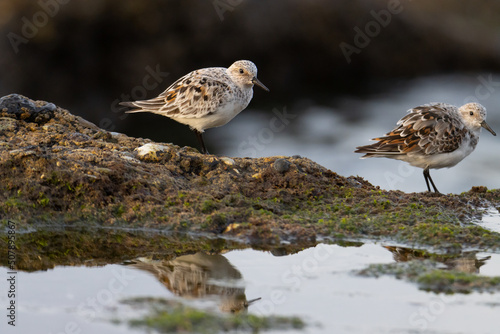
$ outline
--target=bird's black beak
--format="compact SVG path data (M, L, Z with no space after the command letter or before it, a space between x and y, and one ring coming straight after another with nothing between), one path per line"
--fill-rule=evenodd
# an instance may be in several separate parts
M248 305L249 305L259 300L261 300L261 297L259 297L248 301L247 304Z
M490 127L486 122L487 121L482 121L481 126L487 130L495 136L496 136L496 134Z
M269 92L270 90L261 82L256 78L258 77L254 77L252 80L252 83L260 87L266 91Z

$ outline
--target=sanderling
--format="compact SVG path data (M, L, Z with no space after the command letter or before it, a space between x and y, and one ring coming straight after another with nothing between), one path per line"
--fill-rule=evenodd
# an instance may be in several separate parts
M382 157L400 160L407 162L411 165L424 169L423 173L429 193L430 191L429 180L435 192L439 193L429 173L429 169L449 168L454 166L470 154L476 147L482 127L496 136L496 134L486 122L486 109L478 103L469 103L459 107L443 103L432 103L419 106L409 110L407 115L399 120L396 128L382 137L374 138L377 143L370 145L357 147L355 153L366 153L362 158L375 157Z
M126 112L130 113L139 112L149 112L169 117L180 123L188 125L196 134L202 148L202 153L208 154L202 135L205 129L222 126L227 123L247 107L253 96L253 88L254 84L269 92L269 89L257 79L257 68L253 62L246 60L241 60L233 63L229 68L217 67L199 69L189 73L176 81L157 97L149 100L130 102L121 102L122 106L137 108Z

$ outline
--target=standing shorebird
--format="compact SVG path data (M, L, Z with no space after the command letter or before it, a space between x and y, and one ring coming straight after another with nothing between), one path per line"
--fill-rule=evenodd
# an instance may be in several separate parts
M478 142L481 128L485 128L495 136L496 134L486 122L486 109L478 103L469 103L459 107L443 103L432 103L419 106L409 110L407 115L399 120L396 128L382 137L374 138L377 143L370 145L357 147L355 153L366 153L362 158L375 157L382 157L400 160L407 162L411 165L424 169L423 173L429 193L431 190L429 180L435 192L439 193L429 173L429 169L436 169L453 167L470 154L475 148Z
M217 67L200 69L189 73L176 81L157 97L149 100L119 103L124 106L135 108L126 113L149 112L166 116L180 123L188 125L195 133L199 141L204 154L208 154L202 135L205 129L222 126L226 124L247 107L253 96L253 88L254 84L269 92L269 89L257 79L257 68L253 62L246 60L235 61L229 68Z

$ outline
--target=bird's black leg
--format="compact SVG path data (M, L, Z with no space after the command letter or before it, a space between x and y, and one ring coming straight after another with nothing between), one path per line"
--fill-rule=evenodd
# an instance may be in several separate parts
M202 134L203 133L195 129L192 130L195 132L195 133L200 144L202 149L202 153L205 154L209 154L209 153L205 146Z
M429 172L429 168L425 168L423 172L427 187L429 192L431 192L430 186L429 184L429 180L433 188L435 193L440 193L436 187L431 177Z
M431 192L430 186L429 184L428 177L430 177L429 171L426 167L423 172L424 178L429 192Z

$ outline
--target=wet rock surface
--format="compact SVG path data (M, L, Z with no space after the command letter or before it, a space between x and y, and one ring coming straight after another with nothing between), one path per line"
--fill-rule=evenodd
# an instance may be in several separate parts
M343 177L303 157L231 158L200 154L196 149L108 132L83 119L49 103L13 94L1 99L0 118L0 211L3 225L13 220L20 231L30 229L40 232L55 227L101 227L153 229L231 238L260 249L275 249L292 242L289 251L331 240L377 239L432 246L453 252L469 247L500 248L500 236L470 222L481 217L481 208L500 206L500 192L481 186L460 195L442 195L380 190L358 176ZM54 252L54 247L68 247L53 240L41 246L31 237L17 247L39 248L41 258ZM135 236L128 236L138 245L137 252L147 243L137 241ZM105 247L120 249L125 246L118 242ZM8 242L4 233L0 238L2 244ZM7 248L4 244L1 248L4 253Z
M41 101L33 101L17 94L12 94L2 97L0 100L0 111L8 115L14 116L15 119L42 124L46 122L53 117L53 112L57 109L54 104Z

